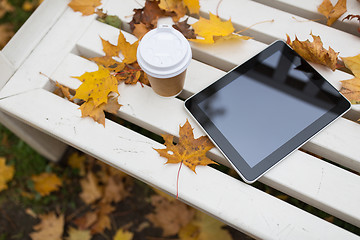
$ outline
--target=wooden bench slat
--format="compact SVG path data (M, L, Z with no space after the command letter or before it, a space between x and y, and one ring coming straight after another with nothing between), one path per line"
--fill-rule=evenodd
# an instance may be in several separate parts
M271 186L304 201L340 218L350 222L355 225L360 226L360 209L356 212L356 207L360 199L360 191L353 190L349 190L360 184L360 177L318 159L302 152L296 150L296 154L289 155L280 165L285 165L281 173L271 174L272 170L259 180L265 182ZM178 137L178 127L187 117L194 128L195 136L198 137L204 134L198 125L192 120L183 107L183 102L178 99L167 99L159 97L147 86L143 87L139 84L132 86L120 84L119 89L119 103L123 105L120 109L119 116L138 125L158 134L165 133L171 134ZM84 68L81 74L89 69L93 70L97 69L95 64L83 58L73 55L69 55L60 66L63 65L66 67L59 67L51 77L58 82L66 84L72 80L76 83L67 86L77 85L79 80L69 77L80 73L79 66L86 66L86 61L89 66ZM210 152L222 163L228 166L230 166L217 149L214 149ZM200 65L195 69L188 68L189 74L193 71L207 72L210 82L212 78L209 69L202 69ZM331 126L320 134L326 133L325 139L333 133L336 139L338 128L333 131L327 131ZM347 120L345 120L356 126L350 130L356 130L360 135L360 129L358 125ZM336 141L326 141L331 147L335 147ZM163 114L168 112L172 112L167 117ZM333 189L333 191L323 191L322 189ZM292 160L292 163L285 163ZM143 96L140 100L138 96ZM148 102L146 99L152 99Z
M79 110L77 106L43 89L36 89L31 91L0 100L0 108L11 115L15 106L19 111L16 116L26 120L28 124L41 128L48 134L52 135L90 154L123 171L163 190L170 193L175 194L178 165L164 165L164 161L152 147L161 149L162 145L111 121L106 120L106 128L94 122L90 119L81 119ZM184 201L199 208L238 229L252 236L263 239L281 238L290 239L317 239L321 238L350 239L359 239L359 237L336 226L254 188L222 173L209 167L197 167L197 175L186 168L181 169L180 198ZM57 109L67 109L61 112ZM185 186L192 187L185 190Z
M251 0L259 3L293 14L295 16L299 16L313 21L323 23L321 24L326 24L326 19L323 15L319 13L317 9L321 4L323 0L296 0L292 1L282 0ZM353 20L354 21L343 21L341 20L349 14L358 14L360 11L360 5L355 1L347 1L346 3L348 11L343 14L331 27L353 34L356 36L359 34L357 30L358 26L358 22ZM336 4L337 1L333 1L333 4Z

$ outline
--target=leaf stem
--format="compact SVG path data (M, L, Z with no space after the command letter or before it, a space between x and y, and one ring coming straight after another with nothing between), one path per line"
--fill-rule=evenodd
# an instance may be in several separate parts
M179 177L180 172L183 162L184 161L181 161L178 172L177 177L177 190L176 199L178 199L178 191Z
M270 20L267 20L263 21L253 24L250 26L242 30L235 32L235 34L238 34L247 30L255 26L256 25L268 22L274 22L274 19Z

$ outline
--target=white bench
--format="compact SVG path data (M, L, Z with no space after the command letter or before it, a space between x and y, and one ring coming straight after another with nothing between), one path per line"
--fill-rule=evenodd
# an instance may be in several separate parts
M79 56L92 57L103 55L101 42L99 36L111 42L116 43L119 30L96 20L94 15L86 17L72 11L64 0L46 0L0 53L0 86L0 121L45 156L54 161L59 159L69 144L139 179L172 195L176 195L176 177L178 165L172 164L164 165L165 160L152 148L162 148L161 144L107 119L105 128L91 119L82 118L78 106L53 94L53 84L43 73L62 84L76 89L80 82L70 76L78 76L87 71L95 71L97 65ZM233 67L245 61L276 39L285 39L287 33L293 39L295 34L302 40L309 39L311 30L315 35L320 35L326 47L330 46L342 56L355 56L360 48L359 36L355 36L357 25L352 22L335 24L333 28L306 19L318 18L316 11L319 1L299 1L295 2L279 0L266 1L232 0L223 0L218 10L219 16L225 19L231 18L236 29L240 30L262 21L275 20L254 26L243 34L252 36L255 40L241 41L230 41L209 46L192 43L193 59L188 71L185 87L181 97L186 98L216 80ZM349 114L332 124L303 147L309 154L299 150L295 152L261 178L259 181L360 228L360 176L350 171L360 171L360 153L358 145L360 125L354 121L360 118L360 106L353 106ZM239 230L259 239L360 239L360 237L210 167L197 167L197 174L186 168L182 168L179 193L180 200L202 210ZM122 105L117 116L157 134L166 133L178 136L179 125L185 124L187 117L194 128L196 138L205 134L183 109L183 101L178 98L166 99L159 97L148 87L121 85L119 101ZM137 39L129 33L129 27L126 23L131 20L132 9L142 7L135 0L103 0L103 8L110 14L118 15L123 21L123 32L129 42ZM350 79L352 75L339 71L333 72L325 67L314 65L335 87L340 88L340 80ZM206 17L209 11L216 13L218 0L202 0L200 14ZM212 159L229 166L218 150L214 149L209 154ZM360 6L352 3L353 12L360 13ZM314 156L326 158L330 163ZM188 22L194 22L195 18L190 18Z

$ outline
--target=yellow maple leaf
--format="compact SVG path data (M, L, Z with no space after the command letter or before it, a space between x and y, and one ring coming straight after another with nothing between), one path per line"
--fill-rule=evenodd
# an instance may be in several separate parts
M113 239L114 240L132 240L133 238L133 233L128 231L126 231L122 229L118 229Z
M81 12L84 16L93 14L94 12L95 14L95 8L101 5L101 0L73 0L67 5L70 7L75 11L77 11Z
M67 162L70 167L74 169L78 169L80 171L80 175L83 176L85 175L85 166L86 156L84 154L80 154L77 152L75 152L71 154L68 159Z
M232 238L229 232L222 228L225 224L216 219L213 218L204 213L197 211L195 217L189 224L182 228L179 232L179 238L182 240L219 240L217 239L226 240L231 240Z
M200 8L199 0L183 0L184 5L188 8L190 14L199 14Z
M117 45L120 49L123 56L124 56L123 63L128 64L135 63L133 62L137 61L137 50L139 42L138 40L135 42L131 44L128 42L127 42L125 37L121 31L120 32L118 39L118 43Z
M226 21L222 21L219 17L209 12L210 18L208 19L202 17L195 23L191 25L193 28L195 33L202 38L195 39L190 39L190 41L201 43L210 44L214 43L216 39L222 39L220 38L230 39L232 38L246 40L251 38L246 36L241 36L234 33L235 28L234 28L230 19Z
M90 240L92 237L90 230L79 230L72 227L70 227L68 231L68 235L70 235L65 239L68 240Z
M4 157L0 157L0 192L8 188L7 186L7 182L8 182L13 178L14 174L15 171L14 166L10 166L6 165L6 160Z
M34 175L30 178L33 180L35 189L41 196L45 196L50 194L51 192L59 190L59 189L62 185L62 181L61 180L56 174L52 173L43 173L39 175Z
M33 227L33 228L36 232L31 233L30 236L32 240L51 240L62 240L63 231L64 225L64 215L60 215L58 218L54 212L48 214L42 215L39 216L41 222Z
M346 67L350 69L354 75L358 78L360 78L360 54L357 55L352 57L341 57L341 58L344 62Z
M338 1L334 7L330 0L323 0L322 4L318 7L318 12L319 12L327 18L327 25L330 26L343 14L347 11L346 4L346 0L338 0Z
M313 42L308 41L310 40L303 41L299 41L295 35L295 41L291 41L289 36L287 34L287 44L288 44L301 56L305 59L309 61L327 66L333 70L334 72L337 66L338 57L339 53L336 53L330 46L328 51L323 46L323 44L320 37L318 36L314 36L311 32L312 39L313 37Z
M168 159L166 163L183 163L195 172L195 167L199 165L218 164L206 157L205 153L214 147L214 145L207 136L201 136L200 138L194 139L193 130L190 124L187 119L185 124L181 128L180 126L179 135L180 135L178 144L174 145L173 142L173 136L168 134L162 135L165 141L166 149L155 149L161 156Z
M115 60L114 60L112 56L102 56L104 57L99 57L89 58L89 60L93 61L99 65L101 65L107 69L111 72L118 72L122 71L125 67L125 65L123 62L119 62Z
M111 74L109 70L99 65L99 69L94 72L86 72L79 77L73 77L78 79L83 82L77 90L76 88L76 93L73 99L81 99L88 102L89 99L93 99L95 108L96 107L103 103L107 103L109 93L112 92L118 93L118 83L116 77Z

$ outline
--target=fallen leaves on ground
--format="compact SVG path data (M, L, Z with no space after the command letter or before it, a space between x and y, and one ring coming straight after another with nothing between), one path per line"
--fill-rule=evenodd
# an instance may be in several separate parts
M347 11L346 4L346 0L338 0L338 1L335 6L332 4L330 0L323 0L323 1L319 7L318 8L318 12L325 16L327 19L327 25L330 26L343 14Z
M13 175L14 177L15 170L14 166L9 165L11 166L6 165L6 160L4 157L0 157L0 192L8 188L7 185L7 184L11 179L12 181Z
M113 239L114 240L131 240L133 239L133 235L134 235L132 232L126 231L122 229L118 229Z
M344 22L344 20L348 20L357 19L359 22L360 24L360 15L355 15L349 14L351 15L347 15L343 20ZM358 32L360 33L360 25L358 28Z
M232 238L228 231L222 228L227 225L211 217L204 213L197 211L194 219L188 224L181 229L179 233L180 240L219 240L217 239L226 240L231 240Z
M200 38L189 40L198 43L213 44L217 40L222 38L231 39L239 39L246 40L251 39L251 37L238 35L239 34L234 33L235 28L234 28L230 19L226 21L222 21L219 17L215 15L210 12L209 15L209 19L204 18L200 17L199 21L191 25L194 30L195 34L197 34Z
M14 29L12 24L8 23L3 23L5 24L0 24L0 51L3 48L12 37L15 33Z
M56 175L57 174L44 172L38 175L34 175L30 178L33 180L35 190L42 196L46 196L50 194L50 193L58 190L62 186L62 182L61 179Z
M36 232L31 233L30 236L32 240L62 240L63 231L64 227L64 215L57 216L54 212L48 214L42 215L39 216L41 222L33 227L33 228Z
M75 11L81 12L83 16L86 16L94 14L97 7L101 5L101 0L73 0L67 5L70 7Z
M86 176L86 178L80 180L80 184L82 188L82 191L79 196L86 204L90 204L94 202L99 199L102 195L102 189L99 184L98 181L97 177L91 172L88 172Z
M70 227L68 231L68 238L67 236L66 240L89 240L93 237L92 236L89 230L79 230L72 227Z
M360 102L360 54L357 55L352 57L342 57L341 59L343 60L346 67L351 70L355 77L356 78L341 81L342 85L342 87L339 91L353 104L359 104Z
M0 18L2 18L5 14L9 12L12 12L16 9L10 4L9 4L8 0L0 0Z
M85 166L86 156L82 154L77 153L79 152L75 152L71 154L68 159L67 162L70 167L74 169L78 169L79 171L80 176L84 176L85 174Z
M167 163L183 163L195 172L195 167L199 165L218 164L206 157L206 152L213 148L214 146L213 144L207 136L202 136L196 139L194 137L193 130L190 124L187 119L185 124L180 128L179 133L179 141L175 146L173 143L173 135L163 134L162 136L165 141L166 149L155 149L161 156L167 158Z
M291 41L289 36L287 34L287 43L301 56L308 61L324 65L328 67L334 71L336 70L337 66L338 57L339 53L336 53L330 46L328 51L324 48L320 36L316 36L311 33L312 39L313 37L313 42L308 41L310 40L302 41L297 40L299 39L295 35L295 40Z
M186 225L190 222L194 215L194 209L190 208L185 204L177 200L173 201L169 201L168 199L158 195L153 195L151 198L151 203L155 208L154 212L146 216L154 225L154 226L159 227L163 229L163 236L170 236L178 233L180 229Z

